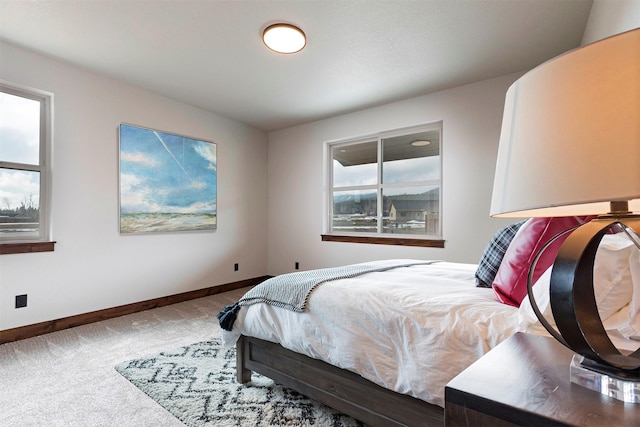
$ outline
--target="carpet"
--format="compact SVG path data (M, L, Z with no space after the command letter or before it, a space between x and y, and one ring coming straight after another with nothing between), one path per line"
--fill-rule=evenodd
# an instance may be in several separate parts
M218 339L197 343L146 357L117 364L115 369L129 381L185 424L192 427L209 426L300 426L363 427L362 423L289 389L276 384L270 378L254 373L250 385L242 385L236 382L235 348L225 348Z

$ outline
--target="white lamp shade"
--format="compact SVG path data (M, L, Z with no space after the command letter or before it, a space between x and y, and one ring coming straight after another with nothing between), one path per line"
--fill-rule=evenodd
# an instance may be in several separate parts
M629 211L640 212L640 28L638 28L571 51L548 61L524 75L509 88L506 97L490 214L501 217L536 217L601 214L609 212L609 201L629 201Z

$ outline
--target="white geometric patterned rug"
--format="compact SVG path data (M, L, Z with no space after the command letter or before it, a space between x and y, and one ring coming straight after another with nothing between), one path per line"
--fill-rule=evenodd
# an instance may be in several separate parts
M235 348L224 348L218 339L198 343L143 358L121 363L114 368L137 387L185 424L192 427L211 426L221 427L270 426L301 426L362 427L363 424L322 404L274 383L270 378L254 373L250 385L242 385L236 382Z

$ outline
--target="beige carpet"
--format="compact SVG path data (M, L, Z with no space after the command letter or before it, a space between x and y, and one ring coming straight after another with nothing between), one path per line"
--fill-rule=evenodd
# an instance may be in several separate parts
M168 349L221 336L216 315L222 307L238 300L247 289L242 289L66 330L7 344L0 345L0 427L55 426L110 426L136 427L140 426L183 427L182 423L120 375L113 367L120 362Z

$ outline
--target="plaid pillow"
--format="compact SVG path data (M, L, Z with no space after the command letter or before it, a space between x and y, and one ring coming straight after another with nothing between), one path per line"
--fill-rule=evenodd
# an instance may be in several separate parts
M507 249L520 227L524 224L526 220L508 226L501 229L495 234L484 251L479 263L478 268L475 274L476 280L476 286L481 287L491 288L493 282L501 263Z

